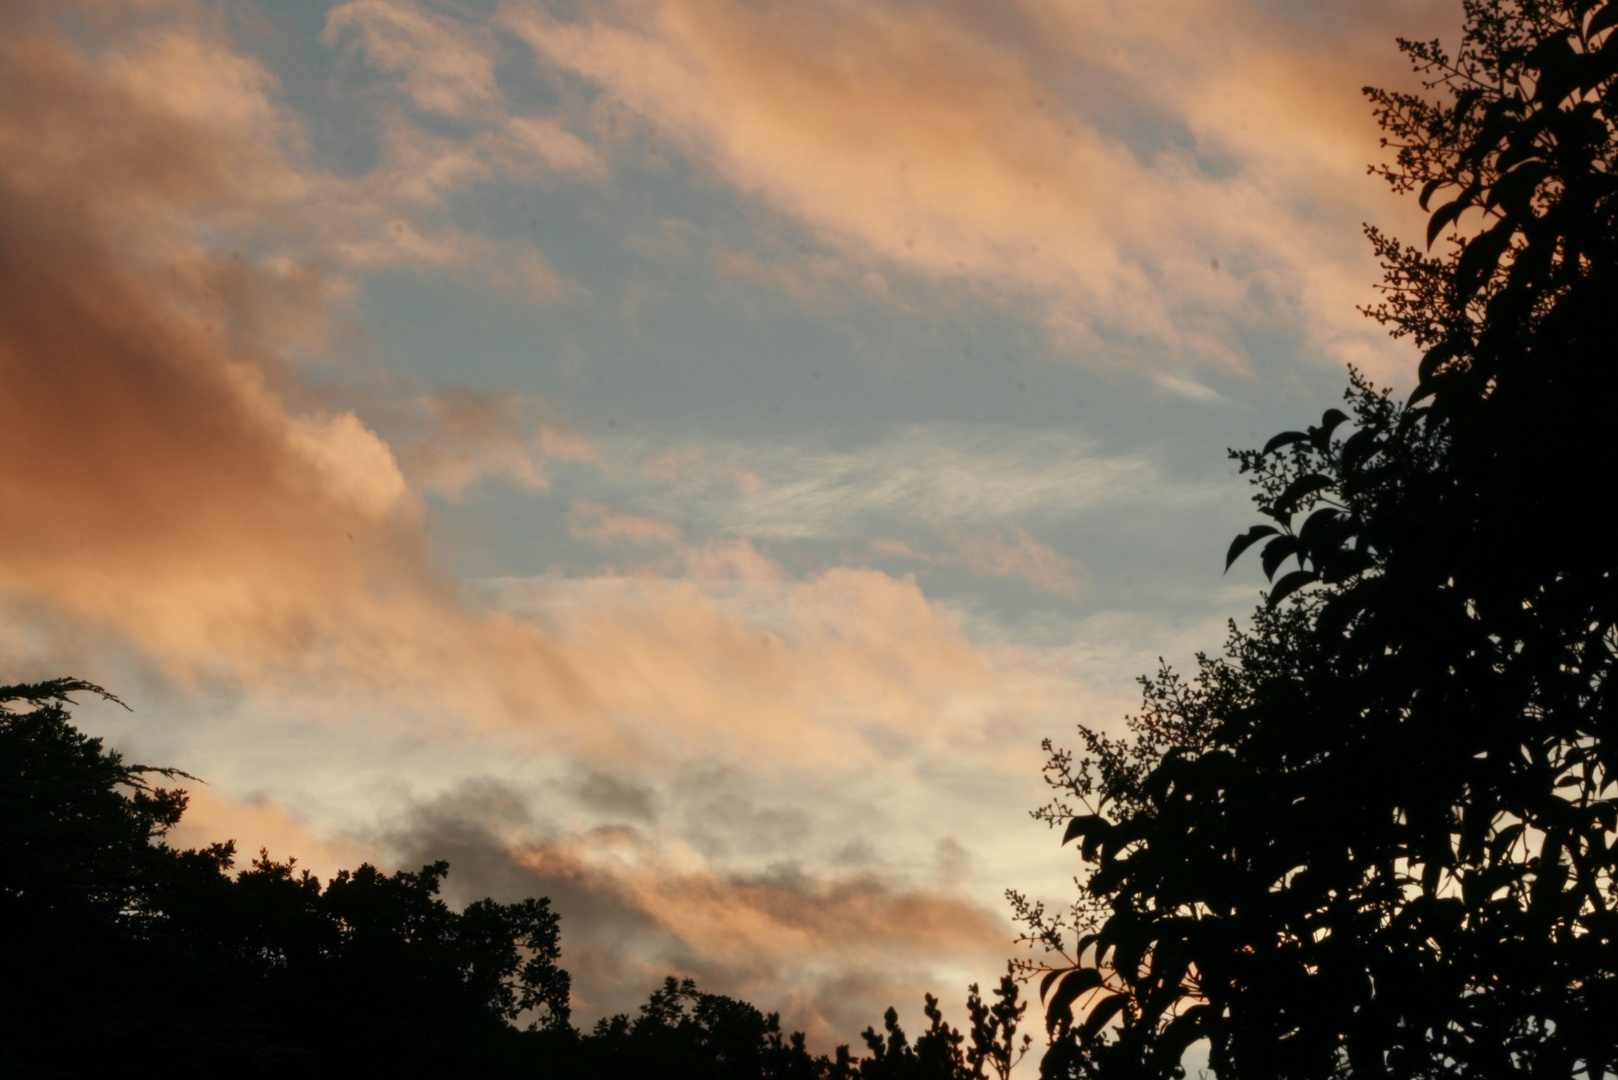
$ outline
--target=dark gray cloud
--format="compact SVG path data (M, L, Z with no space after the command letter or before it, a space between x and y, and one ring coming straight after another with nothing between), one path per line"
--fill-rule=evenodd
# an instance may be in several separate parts
M585 807L609 817L621 817L649 824L654 823L657 817L655 797L651 788L634 780L591 770L572 785L572 792Z
M402 866L443 858L452 864L445 896L458 905L486 896L508 902L526 896L548 896L562 918L563 963L572 974L577 1022L634 1009L666 975L693 976L704 990L743 998L768 1011L780 1011L787 1026L807 1030L821 1049L852 1040L891 1003L906 1013L918 1012L923 990L939 991L947 1002L962 995L962 988L935 984L939 965L972 972L970 978L989 979L1010 949L1003 920L962 896L917 887L873 865L821 875L788 857L751 873L722 873L698 861L668 858L669 839L626 824L562 834L543 820L525 796L497 780L477 780L415 808L382 844ZM582 780L575 790L612 795L602 810L651 806L651 793L630 781L596 775ZM707 809L724 808L725 800L716 798ZM746 810L737 796L728 806Z

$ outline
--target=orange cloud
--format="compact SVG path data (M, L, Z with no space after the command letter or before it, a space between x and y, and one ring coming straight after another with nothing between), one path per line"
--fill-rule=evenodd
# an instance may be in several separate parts
M1142 4L1119 9L1086 0L1035 0L997 11L993 27L970 5L744 3L737 0L615 0L569 22L531 3L508 8L507 21L543 62L586 78L737 189L794 216L835 247L939 281L958 280L989 295L1031 299L1043 306L1049 327L1076 347L1106 353L1098 334L1242 371L1248 364L1235 325L1280 317L1341 359L1372 360L1390 351L1353 310L1378 276L1356 228L1364 217L1386 219L1390 201L1363 169L1377 136L1357 92L1367 70L1398 74L1390 37L1410 22L1361 18L1353 33L1310 39L1292 23L1236 0L1201 6ZM1131 118L1170 135L1157 150L1132 147L1116 134ZM789 289L799 289L803 274L777 274Z
M408 482L452 493L491 473L534 485L543 477L517 402L448 392L429 401L435 441L398 452L351 413L326 407L277 360L285 344L319 333L327 294L313 268L213 254L191 238L192 209L221 223L265 207L261 183L202 166L219 155L255 166L262 177L297 177L276 147L272 122L254 143L239 128L183 112L146 75L107 75L47 26L11 23L0 100L39 106L0 108L0 387L13 411L0 433L0 494L18 524L0 539L0 594L12 611L49 612L83 640L119 641L176 679L223 679L327 716L356 701L403 717L431 715L440 730L460 724L527 731L538 744L596 754L703 755L768 762L788 751L803 768L883 759L882 731L907 744L966 738L996 716L1050 710L1062 674L1012 652L984 653L912 581L865 570L833 570L799 583L743 541L694 549L679 556L685 580L627 579L516 584L492 600L527 605L525 613L477 613L459 586L433 570L424 509ZM587 458L590 448L557 424L541 424L537 439L545 456ZM211 67L229 90L254 69L222 59ZM223 90L229 117L254 114ZM201 84L182 95L186 103L208 99ZM223 49L204 40L176 50Z
M581 499L575 502L569 510L569 533L575 537L604 543L622 539L641 545L676 542L680 537L682 532L678 527L651 517L633 514Z
M862 1026L878 1022L884 1007L893 1003L913 1014L924 991L935 990L940 967L992 976L1003 963L1012 933L1004 919L963 897L908 888L868 872L818 879L788 872L748 877L723 876L705 868L685 867L625 832L616 851L587 850L574 843L519 846L510 857L551 894L565 881L571 891L610 896L626 915L618 921L639 938L637 955L620 956L591 972L612 948L588 927L570 947L584 972L580 1006L586 1014L617 1007L630 995L641 996L665 974L696 975L705 987L782 1008L786 1025L803 1029L822 1047L849 1040Z
M552 646L624 740L646 764L695 758L736 763L769 775L855 768L906 771L918 755L975 753L985 771L1024 766L1019 747L1005 736L1071 708L1073 684L1062 666L1012 650L987 650L970 641L950 614L923 594L912 576L895 577L870 569L839 567L796 581L745 541L719 542L680 553L686 576L670 579L641 576L565 581L550 579L506 582L497 599L544 629Z
M489 478L502 477L521 487L536 491L549 486L543 465L546 459L577 463L598 461L594 448L563 421L539 397L475 392L459 387L421 396L411 403L413 415L397 418L399 428L421 431L399 451L400 466L415 487L459 500L467 488Z
M966 980L991 978L1003 965L1013 932L1003 918L967 897L956 881L920 888L889 872L872 869L809 873L787 859L762 873L723 873L678 839L624 825L544 838L536 837L523 798L507 788L476 783L417 809L405 828L389 835L385 845L406 865L431 856L451 861L447 890L457 899L547 895L562 917L563 962L574 976L574 1010L581 1021L615 1011L631 1012L666 975L693 976L706 991L731 994L783 1012L784 1024L805 1030L821 1050L848 1041L892 1003L909 1016L919 1012L923 991L947 989L946 1008L958 1013Z
M1018 525L1009 527L1010 542L999 529L967 531L951 530L949 538L955 549L955 561L974 571L994 576L1019 578L1042 590L1075 599L1079 595L1080 585L1070 560L1037 541Z
M244 869L262 848L278 861L295 858L299 866L327 880L340 869L352 869L366 861L376 862L378 854L374 849L349 838L318 836L273 797L234 798L204 784L188 783L188 808L180 823L165 838L175 848L202 847L227 840L236 841L237 869Z
M377 68L403 75L406 90L419 107L453 117L499 99L493 66L486 52L465 39L465 29L416 5L398 0L350 0L330 11L322 43L333 44L347 40Z

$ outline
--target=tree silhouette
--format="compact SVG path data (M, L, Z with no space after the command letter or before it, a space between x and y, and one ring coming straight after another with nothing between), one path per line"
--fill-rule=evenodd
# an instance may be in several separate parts
M1214 1071L1234 1077L1601 1075L1618 1067L1618 800L1614 796L1615 715L1609 682L1618 645L1617 556L1595 503L1618 463L1608 414L1618 382L1610 328L1618 297L1614 113L1618 113L1618 5L1584 0L1467 4L1464 44L1453 59L1435 43L1399 42L1443 100L1368 90L1397 158L1380 172L1397 190L1452 197L1432 212L1427 244L1447 239L1438 257L1368 230L1386 268L1385 301L1368 313L1423 348L1417 391L1402 405L1353 374L1345 411L1234 457L1253 478L1265 522L1234 541L1226 565L1257 544L1273 587L1249 630L1232 629L1224 658L1201 657L1189 681L1165 669L1144 682L1143 706L1123 740L1081 727L1082 756L1051 748L1045 775L1059 795L1035 816L1062 828L1091 868L1073 910L1057 917L1013 894L1030 936L1065 958L1040 967L1052 1039L1045 1076L1177 1076L1189 1045L1205 1039Z
M925 999L930 1027L911 1045L889 1009L885 1038L866 1032L874 1057L811 1055L802 1032L784 1034L778 1016L670 977L634 1016L611 1016L586 1034L570 1025L569 974L560 967L559 919L543 898L504 904L484 899L456 913L437 897L449 865L441 861L388 875L367 864L326 881L264 852L234 875L234 843L178 852L163 840L186 809L186 792L160 783L193 778L177 770L130 764L72 726L67 709L72 693L110 694L87 681L63 680L0 688L0 1076L39 1077L161 1070L168 1076L264 1075L515 1076L589 1080L986 1080L985 1067L1003 1080L1029 1044L1013 1045L1024 1008L1016 982L1005 977L987 1005L974 984L969 993L970 1039L944 1022L935 997Z
M185 809L185 793L156 783L187 777L176 770L129 764L71 726L65 706L75 691L112 696L85 681L58 680L45 684L0 688L0 1023L0 1070L9 1075L84 1075L134 1060L164 1060L173 1075L216 1075L226 1054L235 1073L276 1072L290 1065L320 1073L385 1071L406 1076L483 1069L513 1060L520 1048L509 1019L542 1008L539 1027L567 1028L568 975L558 967L558 919L544 899L502 905L486 899L455 913L436 897L447 863L386 875L366 864L327 883L264 854L233 878L233 844L177 852L162 841Z

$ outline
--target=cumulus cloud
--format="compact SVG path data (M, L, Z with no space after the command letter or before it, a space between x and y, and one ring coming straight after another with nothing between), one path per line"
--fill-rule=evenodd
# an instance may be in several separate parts
M364 603L380 577L422 580L423 522L389 448L350 413L325 408L302 392L279 362L279 350L319 332L326 298L318 270L292 262L221 256L198 243L192 230L284 211L280 193L299 186L298 174L279 153L278 124L264 100L266 75L216 41L170 29L150 32L97 65L27 9L8 8L0 126L0 382L16 413L0 434L0 478L5 500L29 527L9 530L0 555L0 585L9 595L113 628L194 672L219 653L272 655L319 632L316 613Z

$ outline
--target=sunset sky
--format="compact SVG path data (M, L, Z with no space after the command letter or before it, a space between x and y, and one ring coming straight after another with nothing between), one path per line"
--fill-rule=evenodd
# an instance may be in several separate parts
M1456 36L1460 4L1427 0L12 0L0 5L0 683L69 674L107 685L134 710L81 702L78 722L133 758L200 776L180 843L232 838L316 869L451 860L451 900L549 895L559 908L578 1021L633 1008L666 973L757 1003L828 1050L897 1005L912 1032L929 989L959 1018L967 982L994 982L1015 950L1004 889L1065 903L1078 864L1027 812L1043 801L1041 738L1071 741L1074 722L1118 728L1159 656L1184 669L1259 599L1256 563L1221 574L1225 545L1254 515L1227 455L1337 405L1348 363L1408 388L1413 355L1358 313L1379 277L1361 223L1420 239L1418 211L1366 171L1384 155L1361 86L1415 86L1393 39Z

